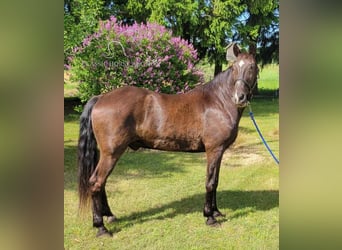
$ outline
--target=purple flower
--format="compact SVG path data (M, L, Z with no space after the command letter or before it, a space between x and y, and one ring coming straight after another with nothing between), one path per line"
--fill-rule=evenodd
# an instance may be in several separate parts
M192 61L188 61L187 68L188 70L192 70L194 66L191 62Z
M86 37L83 41L83 46L86 47L90 44L91 38L92 37Z
M115 16L110 16L110 20L109 18L110 22L115 23L117 22L117 20Z
M171 57L172 56L166 55L162 60L162 62L164 62L168 61Z
M104 27L106 30L110 30L111 26L110 22L107 21L104 26Z

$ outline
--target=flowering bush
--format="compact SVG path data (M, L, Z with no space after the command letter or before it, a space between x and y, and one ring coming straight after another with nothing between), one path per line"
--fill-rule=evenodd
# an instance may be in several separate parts
M198 83L203 82L203 73L196 69L194 65L198 60L196 51L191 44L178 37L172 37L172 33L164 27L157 24L148 23L144 24L122 25L117 21L115 17L111 17L108 21L100 21L99 27L97 31L84 39L82 45L73 49L73 55L69 58L69 64L65 67L70 68L72 79L80 82L79 89L81 100L86 101L93 95L99 94L121 86L128 85L143 87L154 91L166 93L180 93L188 91Z

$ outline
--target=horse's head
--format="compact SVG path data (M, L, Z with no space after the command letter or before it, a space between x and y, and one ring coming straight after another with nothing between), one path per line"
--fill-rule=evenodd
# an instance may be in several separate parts
M252 96L252 92L257 82L258 71L259 71L255 58L256 51L254 46L250 46L248 53L242 53L237 45L234 42L227 50L227 61L233 61L231 68L233 90L232 95L233 102L239 107L246 107L248 103Z

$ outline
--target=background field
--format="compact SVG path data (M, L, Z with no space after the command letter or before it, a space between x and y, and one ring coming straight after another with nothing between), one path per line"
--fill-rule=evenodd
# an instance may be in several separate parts
M106 226L115 233L113 238L95 238L96 230L92 228L90 212L82 217L78 216L76 149L78 133L78 115L69 111L65 114L64 131L65 169L64 174L64 224L65 249L279 249L279 183L278 179L279 169L263 145L254 128L246 110L240 124L240 132L237 140L224 156L221 169L218 191L218 206L227 217L220 219L221 226L217 228L206 227L202 212L205 190L204 186L206 161L203 153L175 153L145 150L135 152L127 151L120 160L109 179L106 187L110 206L119 219L116 223ZM279 111L278 99L272 97L266 98L255 97L252 103L254 113L261 130L276 156L279 156ZM263 69L260 74L259 87L274 91L278 88L278 66L270 66Z

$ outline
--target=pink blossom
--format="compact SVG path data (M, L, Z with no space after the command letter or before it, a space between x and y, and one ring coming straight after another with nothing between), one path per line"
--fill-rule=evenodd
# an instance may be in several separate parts
M197 79L202 82L203 73L197 70L195 65L198 60L197 52L192 45L180 37L172 37L172 32L163 26L155 23L138 24L136 22L131 25L123 25L115 16L111 16L108 21L100 21L98 30L93 34L84 39L81 46L73 49L75 56L82 55L82 53L89 53L83 58L93 58L98 61L103 62L103 64L91 65L93 69L87 68L94 80L95 72L100 75L95 78L105 84L110 86L124 84L143 86L155 90L159 92L163 89L171 89L171 91L182 93L188 91L194 84L193 79ZM108 59L108 47L108 40L116 41L115 45L110 52L115 52L122 45L124 49L125 56L121 58L119 53L114 53L117 57L114 65L112 59ZM102 67L105 72L98 73L97 67ZM89 82L89 79L80 79L80 81ZM113 74L116 70L122 74ZM101 56L99 52L106 51ZM122 62L127 62L127 64L122 64ZM182 73L187 69L187 73ZM90 50L84 48L92 48ZM121 77L124 79L117 79Z
M164 62L168 61L171 57L172 56L167 55L161 60Z
M190 62L192 61L188 61L187 67L189 71L190 70L195 66Z
M110 21L114 23L116 23L117 20L115 16L110 16Z
M104 28L107 30L109 30L111 26L110 22L106 22Z

